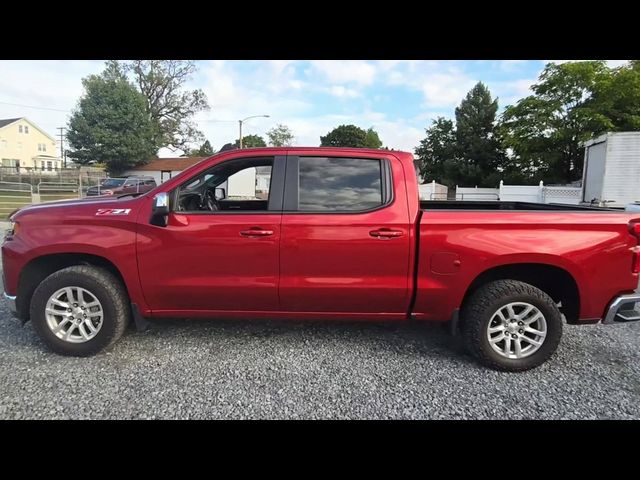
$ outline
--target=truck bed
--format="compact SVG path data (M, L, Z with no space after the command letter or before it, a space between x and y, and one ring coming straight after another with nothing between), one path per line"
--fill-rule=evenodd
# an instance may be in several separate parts
M511 201L494 201L448 200L444 201L440 200L420 200L420 208L423 210L497 210L520 211L547 211L551 210L556 211L605 211L618 212L621 210L615 209L591 206L587 205L578 205L553 203L547 204L542 203Z

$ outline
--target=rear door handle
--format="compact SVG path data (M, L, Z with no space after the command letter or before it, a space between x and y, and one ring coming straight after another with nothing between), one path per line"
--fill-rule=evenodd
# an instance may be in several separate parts
M391 238L395 238L403 236L404 232L400 230L395 230L382 228L377 230L373 230L369 232L370 236L377 238L384 238L382 239Z
M270 236L274 234L273 230L267 230L259 228L250 228L252 229L241 231L240 234L241 236L250 237L257 237Z

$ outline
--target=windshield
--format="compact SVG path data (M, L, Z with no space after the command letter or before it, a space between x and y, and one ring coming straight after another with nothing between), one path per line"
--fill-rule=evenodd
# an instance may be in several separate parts
M201 185L202 183L206 183L210 185L213 182L210 182L213 177L214 179L214 174L207 173L203 177L199 177L194 181L188 184L183 188L186 189L192 189L196 187Z
M125 181L125 179L107 179L102 182L101 186L103 187L107 187L111 188L115 187L119 187L123 185Z

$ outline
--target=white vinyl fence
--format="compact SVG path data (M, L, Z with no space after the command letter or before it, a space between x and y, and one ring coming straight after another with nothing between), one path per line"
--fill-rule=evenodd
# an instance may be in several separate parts
M499 191L500 201L516 201L542 203L580 204L582 187L556 186L545 186L542 181L536 186L505 185L501 180Z
M419 192L421 200L447 200L448 192L448 187L444 185L439 184L433 181L432 182L424 184L419 185Z
M581 202L582 194L582 188L576 187L568 187L560 186L556 187L548 186L544 186L542 194L542 202L547 203L578 204Z
M460 187L456 186L456 200L473 201L494 201L500 199L499 190L500 189L492 188L464 187Z
M510 201L531 202L542 203L543 185L541 181L539 185L528 186L530 185L506 185L501 180L499 188L499 197L501 201Z
M501 181L498 188L456 187L456 200L468 200L475 201L488 200L513 201L543 203L579 204L582 196L582 187L558 186L545 186L542 181L537 185L508 185Z

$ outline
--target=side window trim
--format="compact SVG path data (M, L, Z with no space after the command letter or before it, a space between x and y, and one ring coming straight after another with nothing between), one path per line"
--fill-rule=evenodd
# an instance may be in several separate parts
M351 158L361 158L365 160L379 160L381 163L381 181L383 204L370 209L347 211L342 210L326 211L317 210L309 211L302 211L298 210L299 194L299 156L289 155L287 157L284 194L283 213L288 214L343 214L348 215L368 213L389 207L394 202L394 196L391 165L388 158L350 157ZM316 155L308 155L309 157L316 156L335 158L343 158L338 156Z
M195 215L255 215L281 213L282 209L287 159L286 155L267 156L264 158L269 157L273 158L273 163L271 168L271 172L268 203L267 210L257 211L247 210L219 211L214 212L208 211L196 211L182 212L182 214ZM177 203L178 199L179 191L182 186L187 185L197 177L211 169L207 169L176 187L169 193L171 200L171 211L176 212L174 207ZM225 161L216 165L217 166L227 162L231 162L248 158L256 158L253 156L237 157Z

